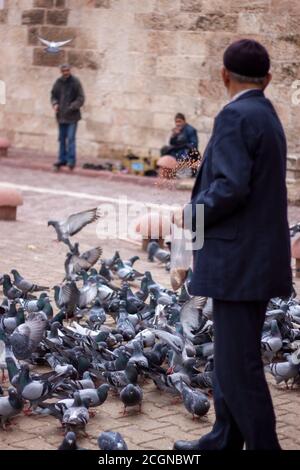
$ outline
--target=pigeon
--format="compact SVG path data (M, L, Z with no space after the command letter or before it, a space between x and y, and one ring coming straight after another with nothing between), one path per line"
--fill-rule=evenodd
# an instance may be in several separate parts
M118 332L122 334L123 338L128 341L135 337L135 330L129 318L129 316L125 308L125 301L120 301L120 305L117 323L116 328Z
M78 393L82 401L86 399L90 400L90 406L96 407L101 405L106 401L108 394L109 389L109 385L107 384L101 384L97 389L93 388L89 389L78 390L77 394Z
M278 351L279 352L283 345L282 338L278 325L277 320L273 319L271 322L270 329L266 333L262 335L261 346L263 354L263 357L269 361L271 361Z
M88 271L91 267L95 265L99 259L102 253L102 247L96 247L89 250L80 255L69 253L66 256L65 267L66 275L66 279L74 279L75 275L83 270ZM77 245L79 244L74 244Z
M69 431L77 432L82 431L86 435L85 428L89 420L89 413L88 408L90 401L85 399L82 402L78 393L74 393L74 404L64 412L62 421L62 425Z
M170 251L165 250L161 248L160 247L158 243L154 241L150 241L147 247L148 259L148 261L154 262L154 258L155 259L159 261L160 263L164 264L169 263L171 258L171 254Z
M138 376L138 374L137 369L135 365L129 365L129 363L124 371L109 371L103 372L103 376L111 386L111 387L117 391L123 388L130 383L136 384Z
M137 340L132 342L133 350L133 352L128 362L128 364L135 364L140 368L148 369L149 366L147 357L144 355L143 350L143 346L142 342Z
M210 407L210 403L206 395L198 390L194 390L184 383L181 378L181 382L180 386L182 399L183 399L183 403L188 412L192 414L193 418L196 416L201 417L208 413Z
M105 431L100 434L97 440L98 441L98 445L101 450L109 451L116 450L128 450L128 447L120 433L111 431Z
M182 307L180 313L180 321L183 328L183 332L185 336L193 341L195 332L202 326L200 323L201 310L206 302L206 298L202 297L193 297L185 303Z
M89 311L88 313L88 317L87 321L88 325L94 329L98 329L106 320L106 314L104 309L101 305L101 304L100 300L96 298L96 299L93 306Z
M127 407L135 406L139 406L139 411L141 412L142 401L143 397L143 392L140 386L132 384L129 384L123 388L120 393L120 398L124 405L124 410L123 414L127 413L126 412Z
M79 447L78 446L76 440L76 434L73 432L68 432L65 436L62 442L58 448L57 450L61 450L66 451L71 450L69 451L78 450L87 450Z
M20 372L15 385L18 392L24 400L28 400L30 403L30 407L36 408L40 401L42 401L49 397L55 389L60 383L64 379L59 375L54 373L46 374L46 377L40 376L40 378L35 379L30 376L29 370L29 366L26 364L22 364Z
M6 297L10 300L16 300L23 297L23 292L19 289L12 285L9 275L5 274L3 276L3 292Z
M6 363L6 356L5 354L6 346L4 341L0 339L0 369L2 372L2 382L4 382L6 378L5 375L5 369L7 368Z
M138 277L142 277L144 275L137 271L131 266L125 265L121 259L117 259L116 264L115 262L116 268L116 273L119 278L124 281L132 281L136 278Z
M46 322L44 318L40 316L37 316L33 318L28 317L25 323L22 324L17 327L9 338L10 343L14 354L17 359L22 360L28 359L38 346L43 337L46 326Z
M22 291L22 293L26 295L29 292L33 292L49 290L49 287L40 286L33 283L29 281L24 279L16 269L12 269L11 272L14 278L14 284L16 287Z
M20 308L16 309L16 305L14 301L12 301L10 307L5 314L1 317L0 318L0 328L2 328L5 333L11 334L16 328L16 327L25 322L25 320L24 309L20 307Z
M53 41L49 41L40 37L38 37L38 38L42 44L43 44L46 46L45 51L50 54L56 54L60 52L61 47L62 47L70 43L73 39L57 42Z
M17 415L22 411L23 407L23 401L18 394L16 390L11 386L8 390L8 396L4 397L0 397L0 419L2 427L5 431L6 425L9 421L10 418Z
M271 373L275 378L277 384L281 384L279 383L284 382L288 388L288 383L291 379L293 384L299 376L300 351L300 348L292 354L287 356L287 361L283 362L279 362L271 363L265 367L265 371Z
M48 222L48 226L53 226L56 232L58 241L67 244L72 251L73 247L70 242L69 237L73 236L79 232L87 225L97 220L101 215L99 208L94 208L89 210L84 211L70 215L67 219L61 221L49 220Z

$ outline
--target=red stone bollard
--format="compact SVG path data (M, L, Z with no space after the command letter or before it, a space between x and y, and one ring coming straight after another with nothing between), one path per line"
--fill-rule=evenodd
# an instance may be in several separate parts
M157 162L157 166L159 167L159 176L162 178L167 179L171 179L175 178L176 174L177 162L175 158L169 155L165 155L160 158Z
M2 188L4 189L0 189L0 220L15 221L17 212L17 207L23 204L23 199L21 194L17 190L6 188Z
M171 228L170 219L160 213L149 211L149 212L141 217L137 222L136 228L136 232L142 234L142 250L147 251L148 242L152 239L157 239L160 246L163 247L165 237L170 235Z
M0 157L6 157L8 153L8 148L10 147L10 143L7 139L3 138L0 138Z

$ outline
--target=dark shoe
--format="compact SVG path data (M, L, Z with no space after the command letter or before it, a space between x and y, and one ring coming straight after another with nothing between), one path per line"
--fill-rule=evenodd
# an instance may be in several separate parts
M56 162L55 162L53 166L56 171L58 171L60 168L61 167L66 165L66 163L63 163L59 161L58 161Z
M71 170L73 170L75 168L75 164L68 164L68 168Z
M173 450L177 450L181 451L186 450L200 450L199 440L187 441L181 440L174 442Z

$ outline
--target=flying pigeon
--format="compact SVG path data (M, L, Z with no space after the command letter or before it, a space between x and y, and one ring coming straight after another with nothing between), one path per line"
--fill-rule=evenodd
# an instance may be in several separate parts
M53 41L49 41L40 37L37 38L46 46L45 51L51 54L56 54L60 52L60 48L70 43L73 39L71 39L64 41L57 42Z
M58 241L61 241L68 245L71 251L75 250L74 249L70 242L69 237L74 235L81 231L85 226L93 222L98 219L101 215L99 208L94 208L89 210L84 211L70 215L67 219L61 221L49 220L48 222L48 226L53 226L56 232Z

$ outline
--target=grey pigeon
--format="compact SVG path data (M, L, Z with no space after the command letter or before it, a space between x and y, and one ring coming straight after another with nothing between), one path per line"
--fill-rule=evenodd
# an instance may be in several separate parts
M158 260L160 263L165 264L170 262L171 255L170 251L160 248L159 244L157 242L153 241L149 243L147 247L148 257L149 262L150 261L154 261L154 259Z
M95 265L99 259L102 253L102 247L96 247L89 250L80 255L69 253L66 256L65 266L66 278L69 279L74 279L75 275L83 270L88 271L91 267Z
M98 445L101 450L111 451L112 450L128 450L128 447L120 433L111 431L105 431L100 434L97 441L98 441Z
M181 391L181 395L183 399L183 403L188 412L192 414L193 419L195 415L200 417L208 413L210 407L210 403L207 397L201 392L197 390L192 389L181 380L181 384L180 387Z
M8 396L4 397L0 397L0 419L2 427L5 430L7 423L11 417L15 416L21 412L23 408L23 400L19 396L16 390L12 386L8 390Z
M278 362L272 363L264 367L267 372L271 373L275 378L277 384L281 384L279 383L284 382L288 388L288 383L291 379L293 384L299 376L300 351L300 350L300 348L292 354L288 356L287 361L283 362Z
M89 400L85 400L81 401L78 393L74 393L74 405L67 409L64 413L62 421L62 425L68 430L66 431L71 431L75 432L82 431L85 435L85 428L89 420L89 413L88 408L89 404Z
M23 297L23 295L22 291L14 286L13 285L9 276L10 275L4 274L3 277L3 292L6 297L10 300L15 300Z
M45 320L42 316L35 316L34 318L26 320L26 322L18 326L14 331L10 337L9 341L12 347L12 350L16 358L20 360L28 359L38 346L43 337L47 322Z
M142 402L143 396L143 392L140 386L132 384L129 384L123 388L120 393L120 398L124 405L124 415L126 412L127 407L138 406L139 406L139 411L141 411Z
M66 451L71 450L69 451L78 450L86 450L84 449L79 447L76 441L76 434L73 432L68 432L65 436L62 442L58 448L57 450L61 450Z
M136 364L138 367L143 368L148 368L148 360L144 354L143 351L143 345L141 341L139 340L135 340L132 342L133 352L128 362L128 364Z
M200 328L201 312L203 307L206 302L206 298L202 297L193 297L184 304L181 309L180 314L180 321L183 328L184 334L191 340L195 339L194 338L195 331Z
M131 364L130 366L129 363L124 371L107 371L102 373L103 377L105 377L107 381L111 386L111 387L117 391L123 388L130 383L136 384L138 376L138 373L135 365Z
M85 400L90 400L90 406L96 407L101 405L106 401L108 394L109 389L109 385L107 384L101 384L97 389L93 388L89 389L78 390L78 393L81 399L82 400L87 399Z
M278 325L277 320L273 319L271 322L270 329L262 336L261 345L262 350L263 354L263 357L269 361L271 361L278 351L279 352L283 345L282 338Z
M115 262L116 269L116 273L119 278L124 281L132 281L138 277L142 277L144 275L142 274L137 271L131 266L125 265L121 259L117 259L116 264Z
M69 240L69 237L73 236L79 232L87 225L93 222L98 219L101 215L99 208L94 208L89 210L84 211L70 215L67 219L61 221L49 220L48 222L48 226L53 226L56 232L58 241L61 242L61 241L68 245L71 250L74 249Z
M12 269L11 272L14 278L14 285L24 293L22 294L26 294L29 292L33 292L49 290L49 287L40 286L31 282L27 280L23 277L20 274L16 269Z

